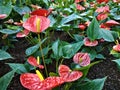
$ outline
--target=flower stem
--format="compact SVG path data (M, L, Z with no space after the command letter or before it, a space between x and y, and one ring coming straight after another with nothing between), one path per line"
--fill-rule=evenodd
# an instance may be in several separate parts
M47 68L45 63L44 56L42 50L42 45L40 44L40 50L42 57L43 62L45 69L46 75L48 78L48 73ZM40 34L38 34L38 38L39 42L41 42Z

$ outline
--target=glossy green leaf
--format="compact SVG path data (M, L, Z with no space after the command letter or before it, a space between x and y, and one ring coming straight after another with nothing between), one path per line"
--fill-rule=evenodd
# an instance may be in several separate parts
M97 20L95 19L97 18L93 18L93 19L88 28L87 29L87 35L89 39L93 41L98 38L99 32L99 24Z
M9 0L5 3L4 4L4 0L0 0L0 14L7 14L9 17L10 12L11 14L12 8L12 4L11 0Z
M120 70L120 59L117 59L112 61L116 63L119 70Z
M82 49L82 52L87 53L85 52L89 53L91 61L94 60L97 55L97 53L95 49L96 48L92 48L86 47Z
M94 65L100 63L102 61L98 61L91 63L87 66L83 67L78 67L78 66L73 69L75 70L79 70L83 72L83 74L82 78L85 78L88 73L89 69Z
M72 14L62 19L60 23L61 25L64 24L65 24L71 21L82 18L76 14Z
M28 71L25 66L24 64L12 63L5 63L7 64L13 69L11 70L15 70L16 68L16 73L20 74L23 73L28 72Z
M42 41L35 45L28 48L27 48L25 52L27 56L29 56L36 52L39 48L41 44L45 42L47 39L47 38L43 39Z
M5 29L1 29L3 30L0 30L1 33L8 34L14 34L20 31L20 29L16 30Z
M39 48L41 43L39 43L31 47L27 48L25 52L27 56L29 56L36 52Z
M14 6L14 10L21 15L28 13L31 11L29 7L25 6Z
M0 90L7 90L7 88L14 75L15 71L16 70L13 70L9 72L0 78Z
M105 41L112 42L114 41L114 38L111 31L102 29L99 30L100 33L98 38L103 38Z
M58 40L56 41L52 44L52 48L53 54L56 59L58 59L63 56L62 50L62 46L61 45L60 46L61 42L62 41Z
M99 79L95 79L91 81L78 85L77 87L77 84L75 89L78 90L102 90L106 79L108 77L106 77Z
M75 55L78 51L78 49L79 51L83 44L82 40L81 42L79 42L67 45L63 46L62 50L63 54L63 57L69 59L72 57L74 56L72 55Z
M1 50L0 51L0 60L5 60L6 59L13 58L10 54L5 51Z

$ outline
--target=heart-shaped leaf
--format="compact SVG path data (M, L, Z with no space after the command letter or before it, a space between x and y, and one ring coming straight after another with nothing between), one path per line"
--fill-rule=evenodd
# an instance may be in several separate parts
M93 19L89 26L87 30L87 35L90 40L93 41L98 38L99 32L99 24L97 20L95 19L97 18L93 18Z
M82 41L80 42L79 42L67 45L63 46L62 50L63 54L63 57L68 59L72 57L74 55L75 55L76 52L82 47L83 43Z
M12 10L12 4L11 0L8 0L5 4L4 2L3 4L4 0L0 0L0 14L7 14L8 17L11 12Z
M102 90L106 79L106 77L100 79L96 79L91 81L85 82L87 83L80 84L77 86L76 84L75 88L76 86L75 90Z

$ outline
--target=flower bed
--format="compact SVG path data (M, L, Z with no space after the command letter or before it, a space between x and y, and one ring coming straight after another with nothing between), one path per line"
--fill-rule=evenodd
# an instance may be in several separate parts
M34 1L30 0L26 1L13 1L9 0L8 2L1 0L0 6L1 30L0 28L1 39L0 60L5 60L0 62L4 66L8 68L5 72L5 75L1 74L0 83L5 83L0 85L1 90L6 90L8 86L10 82L17 86L13 81L11 82L12 78L15 77L19 78L18 84L23 86L24 88L32 90L67 90L102 90L104 87L104 90L111 90L116 87L116 90L118 90L119 86L119 72L118 72L120 64L119 56L120 57L119 50L120 52L119 43L119 31L120 25L119 21L120 17L119 8L119 0L105 0L107 1L101 0L94 1L78 0L72 0L64 1L60 0L54 1L47 0L41 2L36 0ZM115 82L110 78L115 78L115 81L118 81L118 83L113 85L113 87L110 86L113 84L109 84L109 82ZM11 48L15 48L15 52L11 53ZM21 44L23 45L15 44L17 42L25 42ZM15 88L10 85L7 89L11 89ZM110 74L113 70L113 76ZM104 86L104 85L105 81L108 83ZM97 74L93 75L96 70ZM118 70L117 69L116 65L118 65ZM21 47L25 45L28 46ZM109 68L111 70L109 73ZM15 89L19 88L18 86ZM103 64L103 68L101 67ZM10 68L12 69L10 72ZM18 61L15 60L18 59ZM22 89L20 85L21 90Z

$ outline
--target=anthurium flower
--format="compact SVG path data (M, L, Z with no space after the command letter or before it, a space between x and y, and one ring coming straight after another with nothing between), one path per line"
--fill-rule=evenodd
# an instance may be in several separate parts
M44 16L46 17L51 13L52 9L47 10L45 9L40 8L31 12L31 15Z
M68 66L64 65L60 65L58 69L58 70L60 77L62 77L63 78L65 82L71 82L77 80L81 77L82 77L83 73L80 71L72 71Z
M81 5L77 4L76 5L77 10L78 10L82 11L86 9Z
M39 64L39 59L37 63L37 59L35 57L31 56L28 58L28 63L32 65L32 66L39 67L41 69L45 68L44 67L44 66Z
M110 27L105 24L101 23L103 24L100 24L100 28L103 28L107 30L110 30Z
M0 19L3 19L7 17L7 15L5 14L0 14Z
M108 16L108 14L106 13L101 13L99 14L98 14L97 18L99 21L102 20L106 19Z
M117 25L120 25L120 23L116 21L112 20L110 20L106 22L105 25L109 26L109 27Z
M37 5L31 4L30 6L35 9L40 9L41 7Z
M98 3L104 3L102 2L107 3L110 1L108 0L97 0Z
M86 26L85 24L80 24L77 26L81 29L79 30L85 30Z
M101 7L97 8L95 12L99 13L103 13L110 12L109 7L110 6L103 6L105 7Z
M113 0L113 2L118 3L120 3L120 0Z
M23 23L23 27L28 30L32 32L38 33L42 32L49 27L50 23L50 20L48 18L41 16L34 15L32 16L26 20L27 21Z
M26 88L30 90L52 90L52 88L53 88L60 85L64 83L64 81L62 77L49 77L41 81L37 74L27 73L23 74L21 74L20 79L21 84Z
M84 45L87 46L94 46L98 45L98 41L96 40L92 41L88 38L86 38L88 37L84 38Z
M74 63L79 64L81 66L86 66L90 64L90 58L88 54L89 53L76 53L73 58Z
M120 44L116 44L118 45L114 45L113 48L114 51L120 52Z
M79 3L80 2L84 0L75 0L75 3Z
M25 30L22 31L17 33L16 37L19 38L21 38L27 36L30 32L30 31L25 29Z

